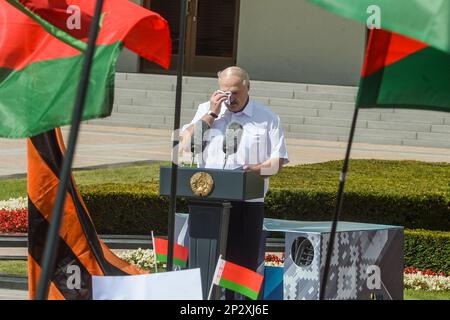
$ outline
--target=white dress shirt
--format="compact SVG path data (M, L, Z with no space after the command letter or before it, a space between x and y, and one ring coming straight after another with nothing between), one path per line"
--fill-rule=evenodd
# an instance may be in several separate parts
M200 168L209 168L231 170L241 168L245 165L254 165L259 164L273 158L279 158L284 160L284 164L289 162L284 136L279 117L267 107L262 104L251 99L249 101L245 108L240 112L234 113L228 110L224 104L222 104L221 110L205 137L207 144L205 149L202 155L196 159L197 163ZM225 154L223 151L223 142L226 131L228 125L234 122L238 123L243 126L243 131L240 143L235 154L229 155L225 162ZM182 131L202 118L209 111L210 105L209 101L199 105L198 109L192 122L182 127ZM265 177L265 185L264 196L267 192L269 184L269 179ZM264 198L249 200L252 202L263 202Z

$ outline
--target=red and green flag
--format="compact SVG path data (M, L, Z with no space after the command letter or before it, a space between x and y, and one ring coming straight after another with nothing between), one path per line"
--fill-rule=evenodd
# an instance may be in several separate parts
M219 258L214 275L213 284L237 292L254 300L257 300L263 281L263 276L254 271L231 262Z
M417 108L450 112L450 55L442 51L429 46L425 43L399 34L383 30L372 29L370 35L364 65L362 71L357 101L357 108L403 107L412 109Z
M167 263L168 251L168 240L156 237L153 238L154 243L154 247L156 259L157 262L162 262ZM173 264L182 267L186 267L187 265L189 250L185 247L174 242L174 251Z
M7 0L0 3L0 137L19 138L33 136L57 127L70 124L79 79L91 22L93 18L96 1L88 0ZM165 68L169 67L171 48L170 34L167 21L157 14L125 0L111 0L104 3L100 27L83 117L83 120L105 117L111 114L114 95L114 80L116 61L124 46L145 58L153 61Z
M359 108L395 108L423 109L445 111L450 112L450 1L445 0L307 0L339 15L366 23L373 13L379 14L380 29L371 29L363 66L356 105Z
M372 21L373 14L379 14L380 29L392 31L423 42L427 43L431 46L441 50L450 54L450 1L446 0L306 0L311 3L316 4L329 11L341 16L359 21L365 24Z

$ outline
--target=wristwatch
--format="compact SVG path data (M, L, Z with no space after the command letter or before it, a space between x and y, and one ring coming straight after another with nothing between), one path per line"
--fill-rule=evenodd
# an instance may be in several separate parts
M212 111L210 109L207 114L211 116L216 119L218 118L218 115Z

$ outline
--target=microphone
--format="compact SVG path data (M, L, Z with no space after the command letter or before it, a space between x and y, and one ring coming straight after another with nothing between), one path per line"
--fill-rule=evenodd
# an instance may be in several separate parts
M191 166L192 167L194 161L195 155L197 155L203 153L203 152L206 147L207 142L204 138L206 131L210 129L209 125L206 121L202 120L198 120L194 125L193 132L191 139L191 151L192 155Z
M223 142L223 146L222 149L225 155L223 169L225 168L228 157L229 156L235 154L237 151L241 141L243 130L243 129L242 125L236 122L232 122L227 126Z

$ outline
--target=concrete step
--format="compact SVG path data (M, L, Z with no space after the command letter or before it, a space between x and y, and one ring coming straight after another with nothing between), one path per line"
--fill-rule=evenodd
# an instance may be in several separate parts
M330 127L343 127L350 128L351 126L351 122L353 122L349 119L328 118L320 117L305 117L305 119L304 124L309 125L321 126ZM356 126L358 128L367 128L367 120L358 119Z
M305 89L309 92L322 93L335 93L352 95L356 95L358 91L358 87L350 86L341 86L327 85L307 84L307 89Z
M268 106L270 107L274 106L281 107L303 108L324 109L331 109L331 102L329 101L306 100L294 99L290 99L276 98L270 97L269 100Z
M381 121L388 121L408 123L418 123L435 124L440 125L444 124L444 118L435 114L431 111L426 113L420 114L416 114L400 113L396 112L392 114L381 114Z
M159 116L143 114L138 117L134 114L114 113L110 117L102 119L89 120L88 123L98 125L118 126L129 127L144 128L167 129L173 129L173 116ZM192 119L192 117L181 117L181 125L189 123Z
M420 139L428 140L441 141L450 141L450 133L425 133L419 132L417 138Z
M365 143L375 144L390 145L402 145L403 143L403 139L394 136L390 137L375 136L373 135L367 134L363 134L357 130L353 139L354 142ZM349 137L348 135L346 136L339 136L337 141L348 142Z
M352 119L353 117L353 111L347 111L327 110L319 110L319 112L318 116L321 117L327 118L348 119ZM358 120L380 120L381 118L381 113L379 112L368 110L361 110L358 116Z
M290 124L288 130L286 131L293 132L299 132L311 134L319 134L331 136L348 135L348 134L350 130L349 128L341 127L331 127L325 126L309 125L305 124L305 125Z
M333 141L338 141L338 137L337 135L327 134L309 133L305 132L292 132L286 131L285 133L285 137L287 138L300 139L312 140Z
M430 124L418 123L403 123L387 121L368 121L367 124L367 128L372 129L398 130L403 131L426 132L430 132L431 130L431 126Z
M317 117L319 114L319 109L305 108L296 107L298 108L289 107L285 107L269 106L270 109L281 117L282 116L286 117L293 116L300 116Z
M447 125L431 125L431 132L438 133L450 133L450 123Z
M174 107L161 107L147 106L125 105L115 105L115 112L122 114L135 114L137 119L142 114L155 115L174 116ZM189 117L193 118L196 110L192 108L186 106L182 106L181 111L182 116Z
M140 81L120 80L116 80L115 84L116 88L131 89L149 90L168 91L173 92L175 89L175 85L171 83L160 82L152 81L151 82L145 81Z
M175 93L160 91L153 91L144 97L137 97L132 99L132 104L142 106L166 106L174 108L175 106ZM199 103L197 102L201 101L202 103L209 100L209 97L205 94L188 92L182 94L182 106L188 106L191 108L197 108Z
M383 138L402 139L416 139L417 137L417 132L411 131L392 130L382 129L374 129L362 128L358 128L355 132L355 136L370 136Z
M140 81L162 83L171 84L176 85L176 76L170 75L143 74L137 73L116 73L116 80ZM287 90L292 91L295 89L306 91L308 85L300 83L274 82L251 80L251 90L255 89L260 90ZM183 85L196 85L211 88L218 88L218 79L214 77L199 77L183 76ZM342 92L346 94L349 87L342 87ZM333 86L325 86L324 91L328 88ZM310 90L314 91L315 87Z
M434 117L449 117L450 113L446 112L435 111L423 110L415 109L411 109L395 108L393 113L400 114L404 114L418 116L426 115L431 115Z
M288 131L293 132L300 132L318 134L335 135L340 136L347 137L350 131L350 127L340 127L321 125L307 125L309 124L302 125L290 124ZM368 136L388 138L409 139L417 139L417 133L412 131L388 130L383 130L363 128L357 128L355 132L355 136Z
M340 94L334 93L312 92L299 90L294 91L294 98L296 99L315 100L323 101L344 102L353 102L354 104L356 96L351 94Z
M251 81L251 94L252 98L266 105L280 117L287 137L306 139L314 139L340 141L347 141L355 106L357 87L259 81ZM171 129L173 125L173 117L175 102L176 77L169 75L118 73L116 77L115 103L112 116L106 119L88 121L92 123L116 126L117 125ZM422 146L448 147L450 139L450 113L392 108L379 108L377 109L360 109L355 136L357 142ZM183 77L182 124L190 122L200 104L209 100L211 93L218 88L217 78Z
M176 76L172 75L163 75L153 74L133 73L116 73L116 76L120 74L120 80L139 81L148 81L169 83L176 84Z

